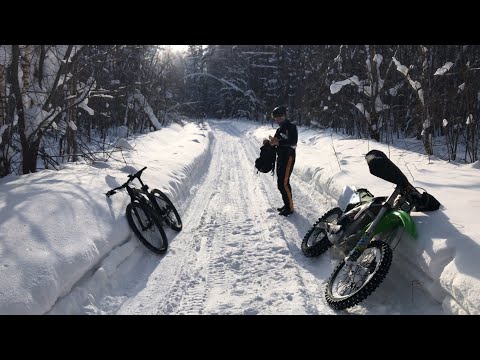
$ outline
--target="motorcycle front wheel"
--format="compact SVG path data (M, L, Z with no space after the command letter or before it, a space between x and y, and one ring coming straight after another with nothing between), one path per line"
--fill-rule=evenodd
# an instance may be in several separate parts
M332 244L328 239L326 230L319 227L320 224L326 222L332 222L340 217L343 213L339 207L335 207L323 215L309 230L304 237L301 245L301 249L305 256L309 257L313 257L318 256L322 254L330 248Z
M382 241L376 240L371 242L367 248L362 254L354 265L350 267L346 265L344 260L337 266L328 281L325 292L325 297L328 304L339 311L356 305L364 300L378 287L388 273L391 265L393 254L389 245Z

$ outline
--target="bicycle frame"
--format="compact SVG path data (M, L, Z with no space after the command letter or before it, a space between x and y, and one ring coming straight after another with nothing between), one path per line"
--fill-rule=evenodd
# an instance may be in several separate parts
M108 197L116 193L116 190L120 190L125 188L127 192L130 197L130 201L133 202L136 200L145 206L151 206L155 210L154 212L157 217L161 222L165 222L165 216L159 206L156 200L154 195L150 192L149 187L142 181L141 176L143 172L147 167L144 167L136 173L132 175L128 175L129 180L125 183L118 187L113 189L106 193L107 197ZM139 188L130 185L131 182L137 178L140 183L141 187Z
M120 186L110 190L105 194L108 198L119 190L126 189L131 201L127 206L126 211L127 220L131 228L140 241L150 250L158 254L163 254L168 248L168 240L163 228L163 224L164 218L158 209L158 205L155 199L155 195L150 193L146 184L141 179L141 174L148 167L145 167L134 174L128 175L128 180ZM138 179L141 185L141 189L130 184L134 179Z

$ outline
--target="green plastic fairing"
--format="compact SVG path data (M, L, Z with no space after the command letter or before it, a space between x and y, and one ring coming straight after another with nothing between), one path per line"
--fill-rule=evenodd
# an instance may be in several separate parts
M416 228L415 223L409 214L402 210L395 210L390 212L380 221L375 230L374 235L385 231L389 231L393 229L398 226L402 225L409 234L414 238L416 238Z

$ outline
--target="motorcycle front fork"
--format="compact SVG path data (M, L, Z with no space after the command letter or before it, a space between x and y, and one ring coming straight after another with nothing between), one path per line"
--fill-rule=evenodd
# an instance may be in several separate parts
M398 186L395 190L385 202L382 207L378 214L367 229L364 234L356 245L344 260L346 265L350 267L355 264L358 259L363 252L369 245L370 241L373 237L375 228L382 219L387 211L391 208L393 203L397 197L400 191L399 191Z

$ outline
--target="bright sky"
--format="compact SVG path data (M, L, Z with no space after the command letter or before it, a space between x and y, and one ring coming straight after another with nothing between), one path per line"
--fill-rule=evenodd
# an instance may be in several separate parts
M169 45L173 50L179 52L183 52L187 50L188 49L188 45Z
M480 209L480 191L479 162L463 165L425 156L418 140L407 139L390 146L300 127L296 162L291 181L296 212L287 218L278 215L275 209L282 203L275 179L268 174L256 173L253 166L262 139L276 132L272 125L260 126L248 121L212 121L200 127L195 124L175 125L127 140L133 149L126 149L118 159L127 163L109 161L92 164L68 164L59 172L48 170L21 176L8 175L0 181L0 314L396 314L480 314L480 266L480 225L477 220ZM425 213L412 213L419 234L417 240L404 235L395 251L391 269L377 290L360 304L341 312L329 307L324 298L325 283L338 260L330 251L317 258L306 258L301 251L301 241L313 223L329 209L336 206L345 186L367 187L375 196L390 195L393 185L370 174L363 155L373 148L383 151L400 167L412 184L426 189L444 205L439 211ZM125 216L128 195L119 192L108 200L103 193L127 180L127 175L146 166L143 176L146 183L167 193L179 210L183 221L183 230L178 233L166 229L170 247L164 255L156 255L143 246L131 232Z

